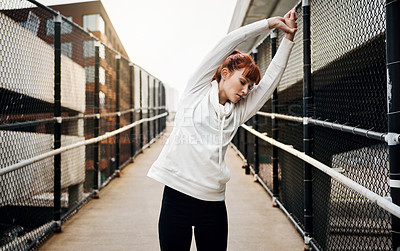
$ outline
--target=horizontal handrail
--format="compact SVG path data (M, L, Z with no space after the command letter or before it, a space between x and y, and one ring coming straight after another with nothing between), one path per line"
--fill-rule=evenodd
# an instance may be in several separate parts
M373 139L379 140L384 142L388 142L389 140L393 140L396 144L400 144L400 134L391 134L391 138L388 137L388 133L377 132L365 129L350 126L337 123L331 122L310 118L299 117L281 114L261 112L257 112L258 115L274 118L292 121L302 123L306 123L336 130L338 130L362 136Z
M151 110L164 109L167 107L165 106L161 106L157 107L150 107L132 108L127 110L116 112L109 113L105 113L81 115L66 117L58 117L60 118L55 117L46 119L28 121L5 124L0 125L0 130L9 130L21 127L31 126L39 124L45 124L54 122L59 121L65 121L72 120L85 119L98 117L100 118L114 116L119 116L123 115L127 113L143 110Z
M304 231L295 219L293 218L291 213L289 213L285 207L278 198L275 198L275 202L292 223L295 227L298 232L304 237L305 236L305 232ZM272 198L274 197L272 192L268 187L263 180L261 176L256 173L253 167L249 166L250 170L254 176L264 189L270 196ZM237 147L232 143L230 143L230 145L243 161L247 161L246 159ZM312 246L315 250L319 251L319 248L311 241Z
M249 132L261 139L286 151L308 163L317 168L328 175L332 178L360 194L395 216L400 218L400 207L385 198L362 186L356 182L339 173L328 166L309 156L304 153L297 150L292 147L293 146L286 145L278 141L266 136L244 124L243 123L242 127Z
M40 124L46 124L54 122L58 121L57 120L57 118L53 118L55 117L52 118L36 120L32 120L21 122L17 122L8 124L4 124L0 125L0 130L6 130L15 129L21 127L32 126Z
M4 175L8 173L19 169L28 165L39 161L76 148L87 145L95 143L116 135L121 133L134 127L142 123L155 120L164 117L168 115L168 111L161 114L150 118L145 118L137 121L131 124L110 132L107 132L101 136L94 138L86 140L56 149L29 159L23 160L18 163L12 165L4 168L0 169L0 176Z
M303 123L303 118L301 117L292 116L288 115L272 113L262 112L258 111L257 114L258 115L269 117L273 119L275 118L287 120L301 123L302 121Z

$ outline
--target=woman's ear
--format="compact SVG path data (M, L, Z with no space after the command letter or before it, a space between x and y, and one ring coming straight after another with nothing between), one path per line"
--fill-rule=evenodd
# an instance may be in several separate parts
M225 81L225 80L229 78L230 74L230 72L227 68L223 68L221 71L221 79Z

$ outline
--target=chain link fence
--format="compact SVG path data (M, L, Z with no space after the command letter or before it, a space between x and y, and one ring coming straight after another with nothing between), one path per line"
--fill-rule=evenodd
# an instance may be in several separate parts
M260 113L246 123L246 125L299 151L304 152L303 134L305 122L310 128L312 157L346 177L384 198L390 198L389 173L389 147L385 139L388 129L387 76L386 41L386 1L337 1L313 0L308 2L310 10L311 54L311 87L312 105L304 109L303 94L304 70L303 57L305 49L303 40L304 28L304 6L296 5L296 11L298 18L298 31L294 41L295 45L290 56L285 72L274 96L266 102ZM256 136L241 127L232 142L243 155L249 166L244 165L248 174L250 168L284 209L301 234L311 238L311 246L318 250L396 250L393 243L392 220L393 216L379 205L317 168L312 168L312 190L309 198L305 190L304 161L284 150L278 149L276 170L274 170L274 146L260 139L256 142ZM271 60L275 51L273 37L269 36L257 47L257 51L254 55L263 75ZM312 211L312 226L308 230L305 224L305 213L306 203L311 203ZM284 35L282 32L278 32L277 48ZM277 123L277 137L274 137L273 123ZM309 112L309 120L303 120L305 110ZM274 182L280 185L274 188Z
M27 250L37 247L54 230L61 227L62 222L79 209L81 205L91 198L114 177L118 175L120 170L164 131L166 111L165 106L165 88L161 81L114 50L106 46L92 35L65 17L57 16L56 12L34 1L12 0L0 0L0 204L0 250Z

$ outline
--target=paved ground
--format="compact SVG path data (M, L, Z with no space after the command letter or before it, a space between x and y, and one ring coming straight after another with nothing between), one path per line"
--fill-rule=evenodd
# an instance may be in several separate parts
M100 199L91 201L86 205L74 216L64 224L62 233L56 234L43 245L40 250L47 251L53 250L62 251L121 250L154 251L159 250L157 228L163 186L145 175L160 152L169 132L167 133L135 159L134 163L125 168L121 173L121 177L115 179L100 192ZM227 186L226 201L229 220L229 236L228 251L258 251L281 250L303 250L303 240L286 217L280 210L271 206L271 199L259 184L254 183L252 175L245 175L241 167L242 161L230 147L226 157L228 165L232 173L232 177ZM191 249L196 250L194 240Z

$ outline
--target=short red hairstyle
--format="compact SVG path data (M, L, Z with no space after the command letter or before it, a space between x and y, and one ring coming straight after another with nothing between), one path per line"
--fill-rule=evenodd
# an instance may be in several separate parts
M236 70L245 69L242 75L251 82L252 82L256 85L258 84L261 78L260 70L256 64L251 56L243 53L237 50L235 50L226 58L222 65L219 66L212 80L216 80L219 83L221 79L221 72L223 68L227 68L232 74Z

